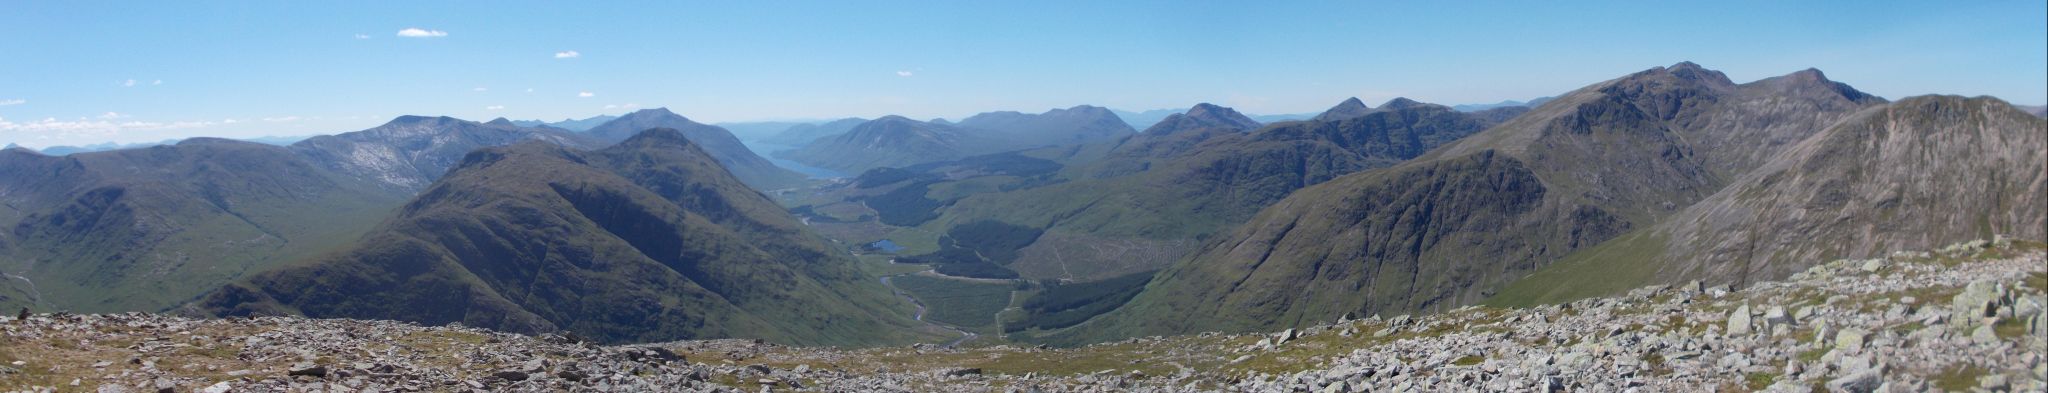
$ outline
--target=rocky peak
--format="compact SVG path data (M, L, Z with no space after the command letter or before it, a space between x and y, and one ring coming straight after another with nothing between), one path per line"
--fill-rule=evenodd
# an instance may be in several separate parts
M488 125L505 127L516 126L513 122L506 118L502 117L499 117L485 123Z
M690 141L686 139L682 132L673 128L659 127L645 130L620 143L619 146L645 147L677 147L690 145Z
M1380 107L1381 110L1401 110L1422 107L1432 105L1402 97L1397 97L1387 102Z
M1338 120L1355 117L1362 116L1373 110L1356 97L1351 97L1341 102L1315 117L1312 119L1318 121L1325 121Z
M662 119L672 120L679 119L682 121L691 121L688 118L673 112L665 107L657 107L659 108L644 109L621 116L621 120L634 121L644 121Z
M1765 79L1752 84L1760 85L1779 90L1781 94L1799 94L1804 91L1808 94L1820 94L1838 97L1845 100L1861 104L1877 103L1885 101L1884 99L1862 92L1852 87L1847 84L1830 80L1822 71L1812 68L1776 77Z

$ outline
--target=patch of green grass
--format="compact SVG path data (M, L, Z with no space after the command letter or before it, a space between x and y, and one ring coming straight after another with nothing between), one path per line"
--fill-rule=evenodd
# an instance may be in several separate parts
M1484 362L1485 358L1484 356L1469 355L1457 359L1452 362L1453 365L1462 366L1471 366L1480 364Z
M1933 376L1931 380L1935 387L1948 391L1968 391L1976 386L1980 377L1990 374L1987 369L1976 366L1962 366L1949 369Z
M1592 248L1573 253L1523 278L1507 284L1495 295L1480 304L1499 307L1528 307L1620 293L1649 284L1654 280L1657 265L1651 262L1665 251L1668 240L1664 236L1638 231L1603 243Z
M1011 299L1009 293L1013 288L1011 284L959 280L919 275L907 275L893 278L892 282L927 306L925 320L966 328L993 328L996 314L1006 308Z
M1745 386L1752 391L1761 391L1770 385L1777 377L1777 373L1761 372L1745 373Z

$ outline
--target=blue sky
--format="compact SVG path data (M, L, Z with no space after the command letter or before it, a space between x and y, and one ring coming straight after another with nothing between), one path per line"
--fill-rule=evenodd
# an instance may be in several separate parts
M1315 112L1353 95L1375 104L1397 96L1447 104L1492 102L1551 95L1634 71L1689 59L1744 82L1815 66L1834 79L1889 98L1932 93L1997 96L2024 105L2048 100L2048 1L1838 2L1297 2L1065 1L989 2L417 2L9 2L0 16L0 140L29 146L148 141L191 136L242 137L336 133L371 127L403 114L449 115L464 118L563 119L662 106L704 122L898 115L955 118L990 110L1040 111L1086 103L1130 110L1180 108L1208 101L1259 114ZM440 34L403 38L405 28Z

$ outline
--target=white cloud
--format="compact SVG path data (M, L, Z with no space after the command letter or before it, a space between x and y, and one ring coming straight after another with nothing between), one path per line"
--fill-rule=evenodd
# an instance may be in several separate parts
M612 109L617 109L619 105L613 104L608 104L603 107L603 109L608 109L606 110Z
M359 40L364 39L370 39L371 37L370 35L358 33L354 35L354 38Z
M483 92L488 90L488 88L484 87L476 87L471 90L478 92Z
M59 140L85 138L106 138L125 131L158 130L196 128L212 126L220 123L205 121L154 122L132 121L117 122L104 119L96 120L60 121L54 118L46 118L40 121L16 123L0 118L0 133L32 133L34 137L41 139L54 139Z
M505 107L501 105L491 105L493 106L489 106L485 107L486 110L495 111L504 109Z
M132 87L136 84L136 80L132 79L129 79L122 83L123 88L124 87Z
M558 52L554 53L554 58L559 59L571 58L575 58L580 57L580 53L573 50Z
M297 121L302 119L297 116L284 116L282 117L267 117L262 119L263 121L270 122L292 122Z
M397 36L402 37L423 38L444 37L449 34L443 31L417 28L406 28L398 32Z
M583 98L589 98L594 96L594 93L586 91L582 92L579 92L577 96Z
M223 124L235 124L240 122L239 120L231 118L227 118L222 121Z
M621 109L632 110L642 107L636 103L627 103L625 104L608 104L604 106L604 109Z
M910 77L915 75L912 71L904 70L900 70L896 72L896 76L903 77Z
M97 117L100 119L116 119L120 118L129 117L130 116L122 114L115 112L110 111L102 114Z
M160 80L155 80L150 84L153 85L160 85L164 82L163 81L159 79Z
M25 104L27 101L24 99L7 99L5 100L0 100L0 106L5 106Z
M525 91L528 93L533 93L535 89L531 88L527 88Z

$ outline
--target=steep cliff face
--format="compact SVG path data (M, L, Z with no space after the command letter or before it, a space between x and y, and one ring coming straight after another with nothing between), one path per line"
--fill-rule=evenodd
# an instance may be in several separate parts
M1660 276L1673 279L1702 278L1718 282L1744 283L1785 277L1814 263L1839 258L1867 258L1895 251L1928 249L1971 239L1987 239L1999 234L2042 242L2048 221L2048 150L2048 123L1994 98L1920 96L1864 111L1801 143L1719 193L1652 230L1670 239Z
M2047 123L1996 99L1925 95L1865 109L1789 147L1709 197L1656 224L1577 253L1504 287L1490 304L1528 305L1604 295L1652 283L1694 280L1737 285L1782 278L1817 263L1839 258L1864 258L2001 235L2041 241L2048 214L2048 195L2043 146L2048 146Z

